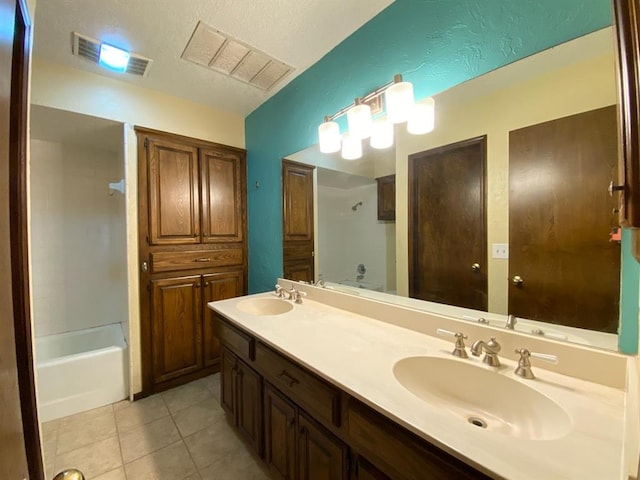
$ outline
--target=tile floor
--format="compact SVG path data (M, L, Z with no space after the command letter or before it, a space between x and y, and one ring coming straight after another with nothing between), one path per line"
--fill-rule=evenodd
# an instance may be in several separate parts
M82 471L87 480L264 480L270 478L260 460L249 451L230 425L219 403L219 373L133 403L125 401L42 424L45 464L47 479L52 479L54 474L66 468L74 467Z

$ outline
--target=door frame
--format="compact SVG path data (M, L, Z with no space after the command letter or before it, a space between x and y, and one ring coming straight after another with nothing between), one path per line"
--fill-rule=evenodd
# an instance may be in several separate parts
M485 282L486 304L485 309L488 309L488 273L489 257L488 252L487 209L487 149L488 137L486 134L409 155L408 162L408 283L409 298L414 296L415 290L414 276L417 272L415 251L416 247L416 227L417 203L416 198L417 178L414 173L416 162L424 158L477 144L481 144L481 185L480 194L482 198L481 211L484 234L481 240L481 247L485 254L483 260L487 266L485 273Z
M36 396L30 301L28 191L27 173L28 165L29 65L31 54L32 23L25 0L16 0L15 24L17 28L14 32L11 79L9 150L9 170L11 181L9 187L9 233L11 248L11 269L15 350L23 431L26 458L29 476L33 480L44 480L44 474Z

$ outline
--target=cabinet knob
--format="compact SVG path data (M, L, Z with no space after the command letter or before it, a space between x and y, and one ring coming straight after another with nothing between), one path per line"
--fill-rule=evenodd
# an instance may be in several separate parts
M195 286L195 288L200 288L201 286L201 284L200 283L196 283Z
M616 185L612 179L607 189L610 196L613 196L613 193L617 191L623 191L624 189L624 185Z

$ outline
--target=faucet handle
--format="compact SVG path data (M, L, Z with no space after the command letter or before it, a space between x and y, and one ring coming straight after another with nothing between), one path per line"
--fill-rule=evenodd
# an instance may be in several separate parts
M515 349L515 353L519 354L520 358L518 362L518 366L514 373L517 375L527 379L534 379L535 377L531 369L530 357L546 361L553 364L558 364L558 359L556 355L532 352L525 348Z
M305 292L296 290L293 294L292 298L296 304L301 304L303 303L302 298L307 296L307 293Z
M285 290L284 289L281 285L277 284L275 284L275 294L280 298L284 298L284 294Z
M449 330L437 328L436 333L443 336L452 336L456 338L454 349L451 354L460 358L468 358L468 355L466 351L466 346L464 342L468 337L461 332L454 332Z

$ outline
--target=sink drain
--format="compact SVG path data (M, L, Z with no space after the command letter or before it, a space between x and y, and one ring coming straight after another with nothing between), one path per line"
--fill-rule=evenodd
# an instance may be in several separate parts
M472 416L467 418L468 422L475 426L482 428L487 428L487 424L482 418Z

